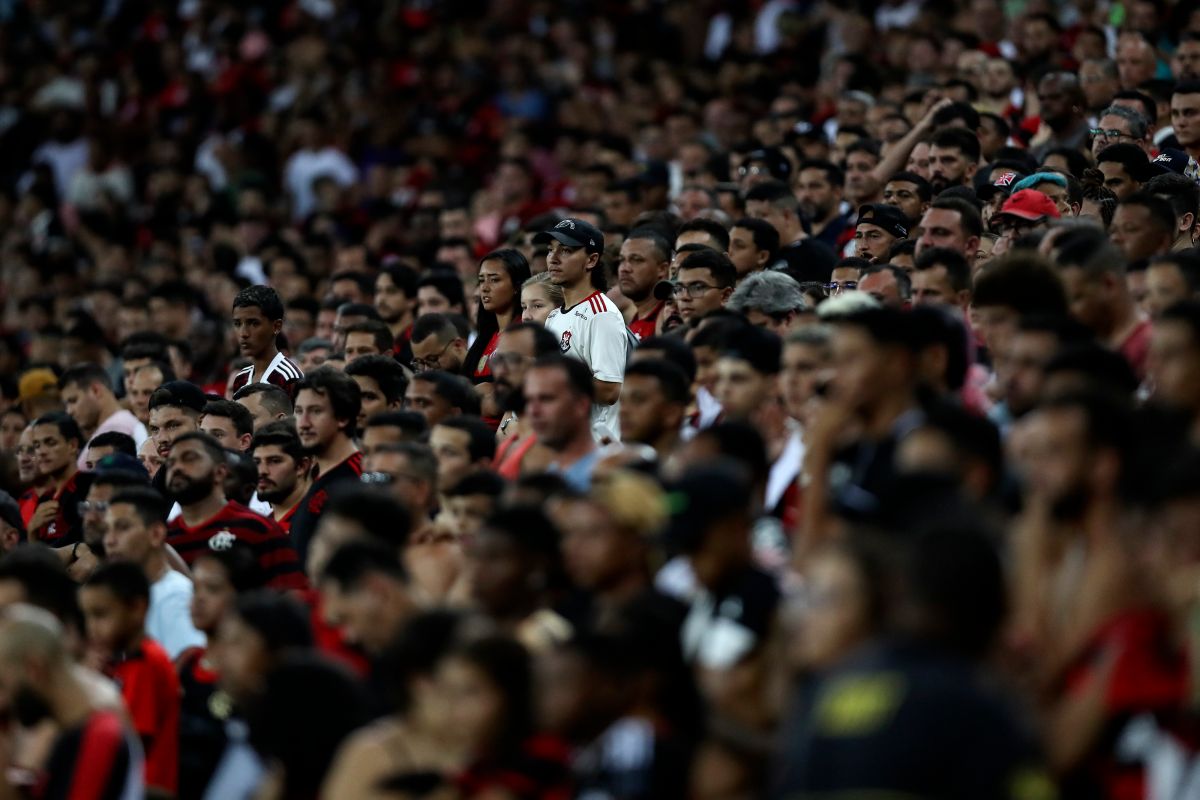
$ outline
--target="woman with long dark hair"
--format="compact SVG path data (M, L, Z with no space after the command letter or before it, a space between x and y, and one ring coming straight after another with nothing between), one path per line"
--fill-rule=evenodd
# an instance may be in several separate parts
M488 362L497 345L500 332L520 317L520 294L522 285L530 276L530 269L525 256L515 249L500 249L489 253L480 260L478 276L477 338L467 354L465 364L473 383L478 384L491 381L491 373Z

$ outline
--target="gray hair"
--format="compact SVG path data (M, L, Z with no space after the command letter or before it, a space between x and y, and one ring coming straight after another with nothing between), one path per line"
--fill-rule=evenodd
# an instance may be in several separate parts
M1105 115L1117 116L1129 122L1131 134L1135 139L1145 139L1148 129L1148 121L1142 114L1126 106L1111 105L1102 111L1097 119L1102 119Z
M740 313L755 309L769 315L783 314L806 309L806 303L799 284L789 276L781 272L767 271L753 273L745 278L729 298L726 307Z

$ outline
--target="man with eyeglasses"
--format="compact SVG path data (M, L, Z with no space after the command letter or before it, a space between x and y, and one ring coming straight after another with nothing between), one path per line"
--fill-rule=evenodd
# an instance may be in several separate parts
M679 313L685 323L694 326L706 315L724 306L732 294L737 278L737 270L727 255L714 251L704 251L693 254L680 268L672 290Z
M569 218L561 221L551 230L541 232L534 237L534 244L548 243L547 266L551 282L564 288L564 306L550 312L544 327L558 339L560 352L565 356L582 361L592 372L595 392L592 414L592 432L597 441L619 441L619 400L624 371L630 350L630 336L620 311L604 293L600 261L604 248L604 235L594 226L584 220ZM689 262L703 254L697 253Z
M998 256L1012 249L1013 244L1022 236L1035 230L1046 227L1051 219L1059 219L1061 216L1055 203L1046 195L1034 189L1025 189L1014 193L1004 204L999 212L992 217L991 223L993 232L1001 236L993 249L993 256Z
M1093 157L1098 158L1103 149L1116 144L1133 144L1145 150L1148 145L1148 123L1145 117L1134 109L1121 105L1111 105L1100 113L1096 127L1091 129L1092 142L1091 149Z
M362 483L383 488L408 511L411 528L409 543L425 538L432 525L432 514L437 505L438 489L438 463L432 448L425 443L413 442L404 442L380 445L365 463L366 468L361 479Z
M420 317L414 325L411 340L413 359L411 365L413 371L418 373L430 370L441 370L455 374L461 374L468 347L465 338L460 335L457 328L448 316L437 313L430 313Z

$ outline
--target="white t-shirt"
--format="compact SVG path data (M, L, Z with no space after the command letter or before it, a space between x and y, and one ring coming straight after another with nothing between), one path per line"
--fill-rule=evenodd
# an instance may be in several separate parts
M595 291L573 307L552 310L544 327L559 340L560 353L581 360L591 369L594 379L605 382L622 383L629 354L629 341L623 316L604 293ZM606 438L615 441L620 441L619 402L610 405L592 404L592 429L594 438L599 442Z
M190 610L193 587L191 580L175 570L168 569L165 574L151 585L149 606L147 611L145 629L148 636L158 642L173 660L188 648L197 646L202 647L206 645L206 636L192 625Z
M299 150L290 157L285 165L284 181L293 202L293 218L302 219L312 212L316 204L316 197L313 187L313 181L319 177L328 176L343 188L353 185L358 179L358 170L348 156L330 145L318 150Z

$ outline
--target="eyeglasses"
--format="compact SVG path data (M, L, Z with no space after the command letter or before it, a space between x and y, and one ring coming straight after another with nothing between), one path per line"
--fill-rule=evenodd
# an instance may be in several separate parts
M738 177L744 177L770 174L768 167L754 166L744 167L746 166L738 168Z
M410 365L415 372L422 372L440 368L440 359L454 342L453 338L451 341L447 343L437 355L427 358L414 357L410 363Z
M839 294L844 291L851 291L856 289L858 285L857 281L834 281L822 285L828 295L834 295Z
M406 480L412 482L419 482L421 479L416 476L403 473L398 473L394 474L380 471L362 473L359 479L361 483L379 485L389 485L397 482L401 480Z
M697 298L709 291L717 289L718 287L697 281L688 284L676 283L672 289L672 294L677 297L681 296L686 293L690 298Z
M1033 223L1021 222L1003 222L992 226L992 232L1003 238L1015 239L1033 230L1037 226Z
M1093 138L1107 140L1134 139L1133 135L1114 129L1106 129L1093 128L1088 130Z
M77 512L81 517L91 513L101 514L106 512L110 506L109 502L103 501L81 501L76 506Z
M575 246L573 247L560 244L552 244L547 249L547 255L554 255L560 257L567 257L583 249L581 246Z

